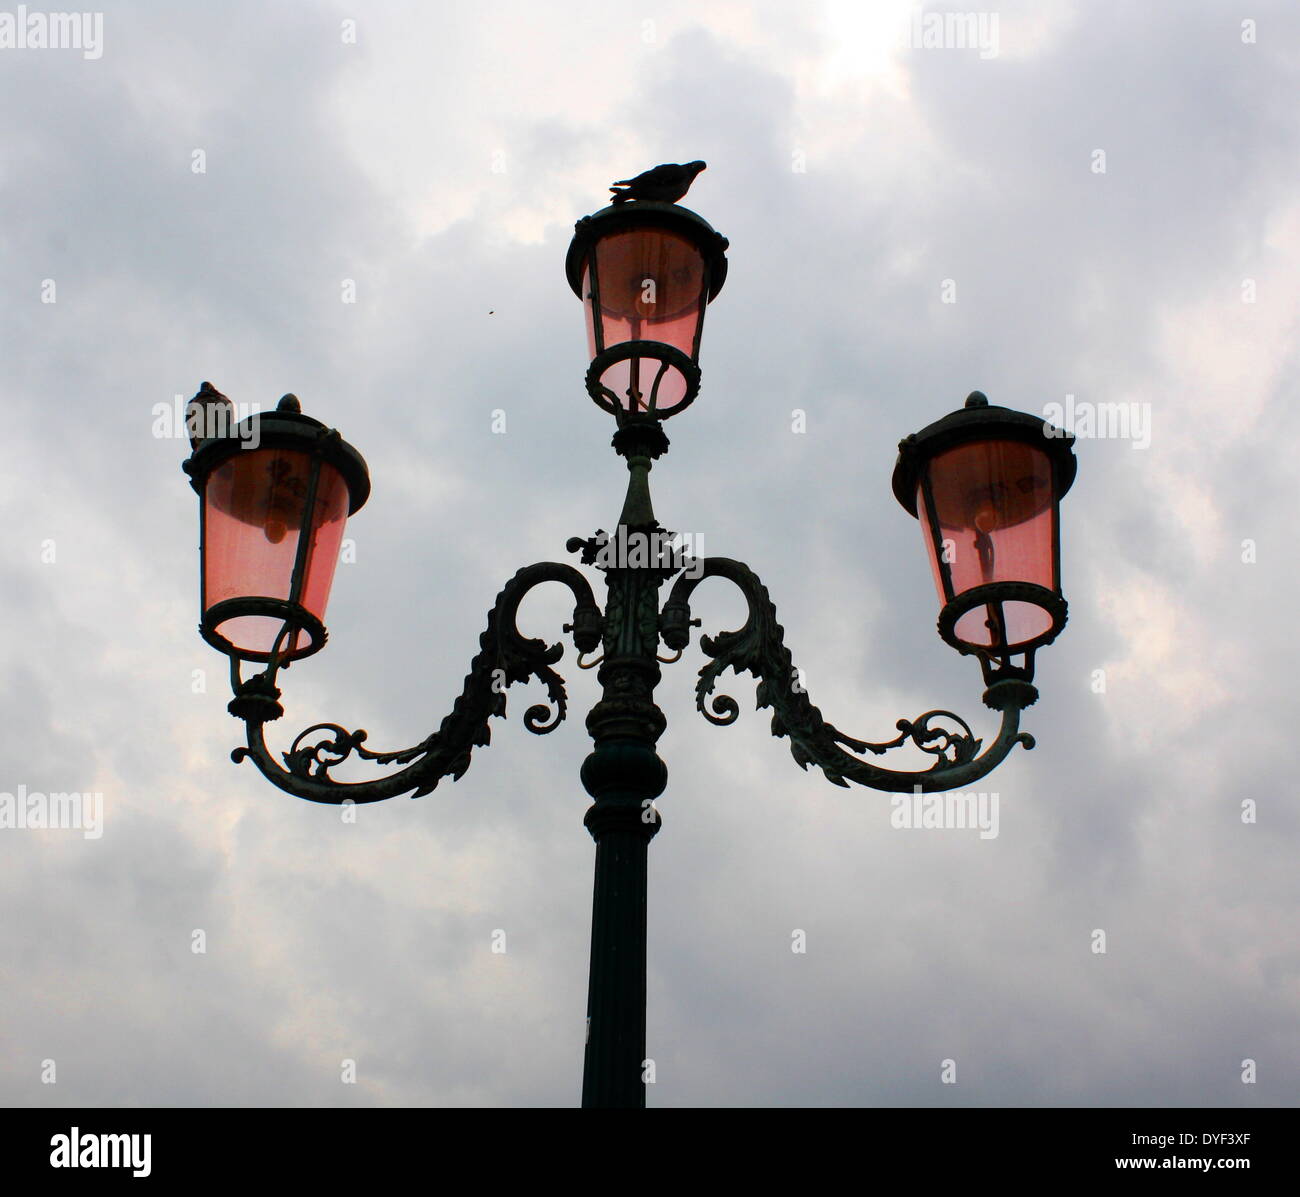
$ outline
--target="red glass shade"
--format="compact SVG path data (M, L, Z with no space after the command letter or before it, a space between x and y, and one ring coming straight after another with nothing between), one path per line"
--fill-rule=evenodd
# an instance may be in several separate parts
M273 413L251 415L228 435L199 440L184 468L201 500L201 634L211 645L239 660L284 664L318 651L326 641L324 617L347 517L366 503L370 489L368 469L359 453L319 421L303 414L297 397L286 394Z
M1020 440L977 440L944 451L931 458L922 472L916 500L938 593L944 606L979 588L1002 584L985 593L991 600L972 606L956 617L952 632L957 640L972 647L1015 652L1051 636L1055 615L1036 600L1025 584L1053 593L1059 591L1057 556L1057 513L1052 460L1043 449Z
M311 621L296 619L293 608L300 608L322 625L348 512L348 488L338 469L304 451L278 448L239 451L210 473L204 492L203 605L205 622L243 658L266 660L279 641L280 660L291 660L319 648L316 635L304 633ZM266 604L245 603L223 618L213 610L219 604L252 599L277 600Z
M662 419L685 408L698 394L700 376L698 365L704 310L725 282L727 240L696 214L671 203L637 200L612 206L578 221L566 260L566 274L573 291L583 300L591 364L586 377L587 392L599 406L619 416L638 415Z
M970 393L964 406L901 441L891 486L900 504L920 521L940 603L939 636L961 652L975 654L990 685L996 680L1032 681L1034 651L1053 641L1066 624L1068 609L1060 588L1059 504L1077 474L1073 436L1035 416L990 404L979 391Z
M706 301L704 258L698 247L681 235L648 227L601 238L595 248L595 280L589 264L582 274L590 357L627 342L651 341L670 346L693 361L697 358L702 317ZM679 365L653 357L635 356L610 363L598 376L601 386L614 394L625 411L653 411L660 415L670 415L686 402L689 381Z

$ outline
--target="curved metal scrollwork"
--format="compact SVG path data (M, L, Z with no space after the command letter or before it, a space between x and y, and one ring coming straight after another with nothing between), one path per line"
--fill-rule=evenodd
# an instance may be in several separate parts
M792 755L802 769L813 763L836 785L847 786L849 782L889 792L940 791L966 785L988 774L1017 744L1033 748L1033 737L1018 730L1020 709L1032 702L1037 693L1025 682L998 682L988 691L1002 711L1002 724L997 737L980 756L982 744L965 721L951 712L936 710L895 724L901 735L888 742L874 743L850 738L826 721L807 695L784 641L784 632L766 588L748 566L728 558L706 558L701 571L678 577L661 616L662 638L671 650L683 649L690 640L690 595L705 577L723 577L734 583L748 602L748 619L740 630L701 637L701 647L710 660L702 667L696 689L698 710L713 724L726 725L736 721L740 707L730 695L713 693L719 677L728 669L758 677L757 708L773 708L772 733L789 739ZM930 770L897 772L871 763L851 753L884 753L908 742L936 758ZM937 725L942 721L957 725L956 730Z
M506 686L535 678L546 685L548 702L531 705L524 713L524 724L534 734L546 734L558 726L568 712L564 679L552 667L563 655L563 646L523 636L516 625L518 610L525 595L539 584L554 581L567 585L575 597L573 624L565 625L580 653L590 653L600 644L604 621L586 578L574 568L564 563L544 562L521 569L500 591L460 695L437 731L412 748L391 752L375 752L365 746L365 730L350 731L334 723L318 723L298 734L280 766L264 743L263 724L280 713L274 679L262 674L237 685L232 711L246 720L248 743L231 754L236 763L249 757L276 786L303 799L330 804L375 802L409 792L415 798L431 792L443 777L460 778L469 767L473 749L490 743L489 719L506 715ZM405 765L401 771L369 782L337 782L329 771L352 757L385 765Z

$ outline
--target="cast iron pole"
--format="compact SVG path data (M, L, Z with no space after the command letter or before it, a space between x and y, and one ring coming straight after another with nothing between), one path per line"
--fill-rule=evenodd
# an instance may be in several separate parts
M628 424L615 435L614 446L629 460L629 492L604 566L608 592L603 643L604 655L598 676L604 692L586 719L595 747L583 763L581 778L594 803L583 819L596 844L590 972L582 1105L586 1107L639 1108L645 1107L647 874L648 847L661 822L653 801L666 786L667 769L654 748L667 723L652 696L661 674L657 658L659 589L666 575L660 556L663 532L654 520L647 479L652 460L668 447L658 422Z

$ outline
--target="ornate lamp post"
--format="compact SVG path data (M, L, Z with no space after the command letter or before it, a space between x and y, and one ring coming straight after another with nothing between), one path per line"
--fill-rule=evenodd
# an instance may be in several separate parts
M185 468L202 502L202 636L232 659L232 713L246 724L246 745L231 753L236 763L249 758L272 784L303 799L331 804L423 795L469 769L472 750L490 741L489 719L506 715L505 685L537 679L547 688L548 703L529 706L522 721L534 734L552 731L568 712L565 683L553 668L564 648L521 636L515 620L523 596L544 581L567 585L574 599L572 622L563 626L582 658L598 650L600 697L585 719L594 747L581 766L581 782L594 801L583 820L597 844L583 1106L644 1107L647 846L661 825L653 801L666 788L667 768L655 750L666 720L653 698L663 664L676 661L691 639L691 595L704 578L723 577L741 589L749 608L742 628L700 639L706 662L696 685L698 710L713 724L730 724L740 712L736 700L713 691L725 669L757 677L757 706L773 708L772 734L788 738L797 764L818 766L830 782L896 792L938 792L968 785L993 770L1017 744L1033 748L1033 738L1019 730L1020 712L1035 701L1033 653L1056 637L1067 619L1060 587L1058 506L1076 471L1071 437L1033 417L994 406L976 392L962 408L902 442L892 485L901 505L920 520L941 600L939 633L950 645L981 660L986 687L982 701L1002 717L998 734L985 748L963 719L939 709L897 724L897 737L877 744L848 737L826 721L800 685L768 592L748 565L724 557L686 561L653 515L648 480L652 463L669 449L662 422L696 398L703 311L725 282L727 243L701 217L675 204L631 197L578 222L566 265L569 283L585 304L591 365L585 382L593 400L617 419L612 446L628 462L628 488L616 533L569 539L567 548L605 575L603 611L583 573L568 563L544 562L520 569L498 595L460 695L438 729L414 747L387 753L368 748L365 733L322 722L303 730L278 760L265 743L264 725L281 717L279 671L324 646L324 608L345 519L365 502L370 483L361 455L285 397L276 413L249 417L228 436L199 441ZM895 771L868 759L910 742L936 759L925 771ZM336 782L330 770L352 756L396 769L368 782ZM266 666L245 679L244 661Z

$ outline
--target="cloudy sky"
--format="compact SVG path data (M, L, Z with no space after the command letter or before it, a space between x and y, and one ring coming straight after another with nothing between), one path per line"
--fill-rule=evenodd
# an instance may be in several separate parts
M608 446L613 421L586 398L583 317L562 270L574 219L602 206L608 183L662 161L708 160L686 202L731 239L729 279L706 321L701 398L666 426L673 445L652 476L658 518L764 578L815 703L849 735L887 740L896 719L947 706L990 735L977 666L943 644L919 530L888 489L898 440L982 391L1011 408L1126 404L1146 434L1079 438L1079 479L1062 507L1067 630L1039 659L1034 752L1018 751L979 787L1000 796L1000 831L892 829L889 796L802 773L753 707L753 679L730 680L742 718L715 729L692 706L698 645L663 673L664 828L651 846L648 1052L657 1064L650 1105L1290 1105L1300 1102L1300 835L1287 711L1294 708L1300 269L1300 11L1286 1L1140 4L1012 0L987 13L981 45L918 45L909 3L107 4L96 51L0 47L2 385L8 419L0 533L0 791L102 793L104 831L0 829L0 1101L21 1105L574 1105L580 1089L593 852L578 775L596 682L564 655L573 715L546 739L521 726L540 689L521 690L460 783L361 809L356 823L272 789L250 764L234 765L226 661L198 638L198 507L180 468L188 442L160 433L158 412L209 379L238 402L269 407L288 390L365 454L375 484L333 588L327 649L284 677L286 718L270 730L276 750L319 719L367 729L379 749L419 742L449 710L499 587L518 569L617 519L626 470ZM724 581L697 592L705 632L738 627L744 604ZM570 606L554 586L527 601L523 630L555 641Z

